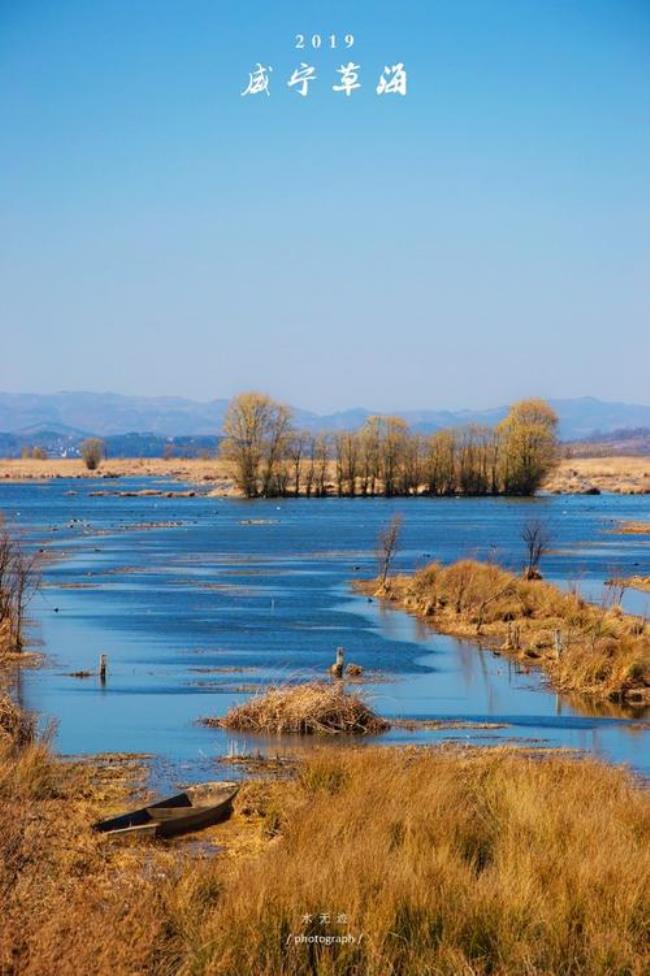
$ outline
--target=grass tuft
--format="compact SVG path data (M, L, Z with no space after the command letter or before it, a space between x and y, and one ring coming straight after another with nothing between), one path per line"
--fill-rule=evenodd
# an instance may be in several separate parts
M5 746L16 748L21 748L33 742L35 737L35 720L33 715L19 708L8 695L0 692L0 740L3 740Z
M230 710L223 718L204 718L204 724L238 731L268 734L288 733L305 735L358 734L377 734L389 729L389 723L372 711L360 696L346 692L341 685L322 682L312 682L293 686L282 686L272 687Z

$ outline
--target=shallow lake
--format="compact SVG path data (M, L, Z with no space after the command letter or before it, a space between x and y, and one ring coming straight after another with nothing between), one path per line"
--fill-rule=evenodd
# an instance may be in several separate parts
M513 569L523 562L522 525L532 517L546 521L554 541L542 567L546 578L564 585L575 584L591 599L600 599L606 577L650 572L650 536L615 534L619 519L650 520L650 496L557 496L526 500L486 499L295 499L250 502L215 498L117 497L112 491L193 487L148 480L93 481L58 479L50 482L0 485L0 510L9 524L23 532L29 544L47 551L43 586L32 603L33 635L48 656L45 668L21 673L18 691L27 706L58 722L57 746L65 754L117 751L152 753L159 785L214 777L216 756L260 749L280 751L288 740L253 740L197 725L200 716L218 715L268 681L293 681L324 674L338 645L374 679L360 686L382 715L480 722L501 727L389 733L380 742L457 740L490 744L500 740L577 748L650 774L648 714L556 696L537 670L524 670L471 644L437 634L405 613L385 609L350 591L350 580L375 575L377 534L396 511L404 518L396 569L412 570L435 558L446 562L464 556L496 559ZM109 672L105 687L95 676L81 680L70 673L97 668L100 653L108 654ZM650 595L628 590L623 603L632 612L650 612Z

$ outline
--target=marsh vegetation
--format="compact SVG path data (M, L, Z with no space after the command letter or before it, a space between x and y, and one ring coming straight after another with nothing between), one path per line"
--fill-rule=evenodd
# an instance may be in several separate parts
M376 734L389 729L389 723L376 714L360 696L346 691L342 682L336 681L332 683L314 681L293 685L276 686L252 696L243 703L234 707L222 718L206 718L204 724L237 731L270 734L329 735L336 734Z
M135 762L62 763L53 757L47 744L11 731L0 737L0 892L4 918L0 931L0 970L8 976L65 976L76 971L103 976L126 973L154 976L228 976L237 973L265 976L368 976L420 973L516 976L644 974L649 966L650 868L650 796L627 772L563 754L529 753L511 748L363 749L317 750L268 778L263 770L240 790L230 822L210 829L200 858L182 844L121 846L89 830L99 811L119 810L139 768Z
M566 592L538 577L537 562L529 560L523 575L515 574L494 564L465 559L446 566L435 562L411 576L396 576L382 586L376 581L362 585L363 591L376 593L427 619L433 627L443 632L476 639L495 649L541 665L550 675L557 688L564 691L584 693L598 699L646 703L650 698L650 636L645 618L624 613L620 605L622 594L620 584L612 579L600 606L587 602L575 586Z

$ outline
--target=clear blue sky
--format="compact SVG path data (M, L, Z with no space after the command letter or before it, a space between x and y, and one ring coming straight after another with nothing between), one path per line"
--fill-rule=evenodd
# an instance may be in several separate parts
M353 3L255 0L0 0L0 316L0 389L9 391L102 390L206 399L258 387L300 406L321 410L357 405L378 409L491 406L530 393L650 402L650 2L644 0L357 0ZM296 51L295 34L355 33L353 50ZM399 60L406 65L409 87L407 97L375 95L380 69ZM272 65L271 96L240 97L253 64ZM339 64L359 63L362 87L349 98L331 91ZM317 70L307 99L285 85L302 57Z

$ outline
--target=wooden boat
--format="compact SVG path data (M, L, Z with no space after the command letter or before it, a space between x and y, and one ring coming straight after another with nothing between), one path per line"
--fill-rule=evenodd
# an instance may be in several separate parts
M189 787L183 792L146 807L95 823L92 828L99 832L107 832L117 836L168 837L204 828L225 819L230 813L233 800L239 789L239 784L227 781L220 781Z

